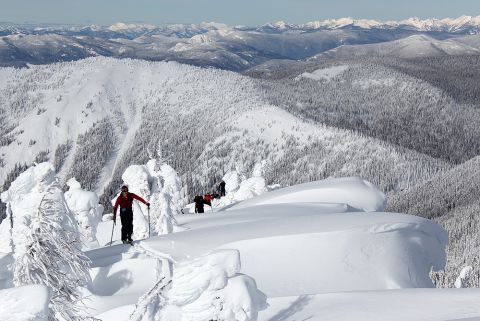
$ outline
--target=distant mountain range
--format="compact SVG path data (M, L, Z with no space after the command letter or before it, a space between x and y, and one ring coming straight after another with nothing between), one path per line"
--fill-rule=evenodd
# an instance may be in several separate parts
M0 35L21 34L38 34L57 33L67 35L85 35L111 38L116 37L128 38L132 39L144 35L158 34L168 36L174 35L181 38L188 38L214 30L231 30L279 33L298 32L309 32L321 30L350 29L384 29L388 30L397 29L430 32L444 32L464 34L480 34L480 16L470 16L464 15L457 18L435 19L420 19L415 17L399 21L381 21L377 20L345 18L314 21L303 24L294 24L283 21L265 24L261 26L237 26L231 27L221 23L209 22L197 24L169 24L158 26L150 24L128 23L119 22L109 26L89 25L21 25L4 22L0 22Z
M41 64L65 61L72 61L94 56L103 56L119 58L131 58L158 61L175 61L203 67L212 67L237 71L244 71L272 60L298 60L307 59L320 54L346 56L370 54L377 55L391 54L396 57L437 56L442 55L477 54L480 34L480 17L463 16L456 19L434 19L422 20L413 18L397 22L383 22L372 20L357 20L349 18L311 22L299 25L290 24L282 21L255 27L238 26L232 27L220 23L174 24L159 26L144 24L117 23L110 26L46 25L19 25L0 23L0 66L24 67L28 64ZM370 45L370 47L358 47L358 45Z

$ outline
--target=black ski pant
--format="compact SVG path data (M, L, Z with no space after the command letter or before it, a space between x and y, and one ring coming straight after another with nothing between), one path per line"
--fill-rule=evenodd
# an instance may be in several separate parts
M225 196L226 194L225 188L221 188L220 191L220 196Z
M133 228L133 212L131 208L127 208L125 209L121 208L120 211L120 216L122 225L121 232L121 237L122 241L132 240Z
M202 206L200 207L195 207L195 213L204 213L204 207Z

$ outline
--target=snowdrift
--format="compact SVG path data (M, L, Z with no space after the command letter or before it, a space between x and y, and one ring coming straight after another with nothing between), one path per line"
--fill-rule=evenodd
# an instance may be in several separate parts
M241 272L253 277L261 290L269 296L284 296L343 291L352 291L426 287L433 287L428 272L444 268L445 261L445 249L448 239L446 232L434 222L418 217L407 215L372 211L384 209L386 197L369 183L358 178L344 178L298 185L264 194L237 204L223 211L211 214L178 216L178 221L187 231L172 234L167 238L153 238L142 243L143 247L152 252L179 262L203 255L217 249L235 249L240 252L242 264Z
M353 210L357 210L369 212L385 210L386 205L386 196L369 182L356 177L351 177L347 178L338 178L302 184L280 189L242 202L229 208L229 210L234 209L246 208L257 205L268 204L279 204L290 203L313 202L338 203L350 205Z
M431 269L438 270L444 267L444 250L447 243L447 235L443 229L434 223L421 218L401 214L383 213L326 213L333 206L321 204L272 204L225 212L233 216L231 222L226 224L225 217L219 214L212 214L207 223L200 220L192 220L186 224L191 230L173 234L167 239L153 239L143 242L144 247L161 255L169 255L179 261L198 256L218 248L239 250L241 254L242 268L241 272L252 276L256 281L260 289L270 296L283 296L354 290L370 290L421 287L433 287L429 274Z
M433 221L410 215L382 212L386 202L385 196L369 183L359 178L343 178L303 184L263 194L211 213L176 215L178 224L184 230L143 240L133 246L119 245L88 252L93 262L93 283L89 289L96 294L93 306L103 321L128 321L131 314L135 320L149 321L156 316L161 320L175 316L178 320L189 319L193 314L209 320L218 311L206 302L222 302L231 313L227 319L255 319L258 312L258 320L374 320L379 316L386 320L414 320L418 313L418 302L424 302L427 310L425 315L432 315L432 320L446 320L441 317L458 315L480 316L480 308L470 309L480 292L451 292L432 289L412 289L433 287L429 274L431 270L443 269L445 262L445 248L448 240L447 233ZM169 282L158 288L150 288L154 279L161 284L163 275ZM149 268L156 270L157 275L143 276L140 270ZM435 309L434 300L445 303L445 309ZM448 300L456 302L450 314L447 307ZM111 225L109 229L100 227L98 232L110 235ZM263 311L263 293L267 298L268 307ZM385 310L390 306L401 318ZM157 264L155 269L151 258L156 258ZM230 185L236 192L241 182L236 186ZM107 292L98 291L105 288L112 289ZM356 315L364 307L364 313Z
M0 290L0 302L2 302L0 309L0 320L5 321L48 321L48 304L50 300L50 296L47 287L39 285L30 285L10 289Z

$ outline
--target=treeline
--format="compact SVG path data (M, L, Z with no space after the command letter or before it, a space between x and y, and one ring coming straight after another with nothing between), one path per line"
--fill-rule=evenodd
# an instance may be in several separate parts
M400 60L388 60L389 68L385 67L386 62L381 59L369 59L364 59L335 62L335 64L345 64L349 66L348 70L329 81L290 76L279 80L260 81L266 100L304 118L332 126L351 130L438 158L458 164L480 154L480 128L476 124L480 123L480 115L479 100L474 106L460 104L446 92L418 78L412 77L398 71L404 62ZM331 63L309 66L308 72L316 69L331 66ZM452 76L445 70L445 88ZM478 89L479 85L475 78L469 83ZM470 79L469 73L454 76ZM393 64L398 64L397 68L392 68ZM472 89L474 98L476 91ZM437 76L439 81L443 77Z
M449 245L447 251L447 266L445 272L436 274L434 279L439 287L452 287L462 268L468 265L474 267L474 275L470 281L476 287L480 286L480 235L480 155L471 160L448 170L440 172L432 178L409 189L390 196L388 211L412 214L435 220L449 232Z
M117 137L111 123L107 120L103 120L93 125L90 130L78 137L74 160L67 179L74 176L84 189L89 190L96 190L100 176L108 159L116 145ZM57 163L61 163L62 151L59 151L59 157ZM62 149L68 148L68 145Z
M434 57L410 59L398 60L383 58L382 63L401 72L423 80L443 90L456 101L461 104L473 105L478 108L480 103L480 71L480 55L465 56L452 56Z

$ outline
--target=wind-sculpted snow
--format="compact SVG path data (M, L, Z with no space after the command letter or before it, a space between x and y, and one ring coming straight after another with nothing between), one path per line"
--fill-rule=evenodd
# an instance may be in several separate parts
M182 262L192 257L197 257L218 248L239 250L242 262L241 272L253 277L259 286L267 295L280 296L342 291L409 288L414 287L433 287L429 274L431 270L443 269L445 264L445 249L448 240L446 232L439 226L432 222L418 217L400 214L377 212L385 207L385 196L367 182L352 177L298 185L264 194L242 202L224 211L201 215L180 215L177 220L187 231L171 234L168 239L151 239L143 242L143 246L150 251L163 255L167 253L175 261Z
M246 208L259 205L270 204L296 203L303 202L307 203L314 202L336 203L347 204L353 209L370 212L377 211L383 211L386 206L386 196L368 181L353 177L354 178L341 178L307 183L284 188L244 201L226 210L232 210Z
M132 321L166 321L170 320L187 321L208 321L212 320L233 321L256 321L258 312L266 308L266 297L257 287L255 281L250 277L240 273L240 257L238 251L232 250L218 250L190 261L184 262L174 265L172 278L161 287L155 287L142 297L130 319Z
M432 288L433 284L429 277L430 271L444 268L447 237L446 231L433 222L419 217L394 213L364 212L340 201L362 199L362 207L374 209L382 199L367 195L382 195L365 181L351 179L325 180L316 184L319 190L345 190L341 198L335 198L335 193L326 193L322 202L305 201L303 185L293 186L288 189L292 199L287 203L278 198L278 203L264 204L251 204L247 207L211 213L177 215L178 224L185 230L140 241L135 246L119 245L88 252L98 269L91 290L112 289L109 295L89 305L102 314L96 315L106 321L221 320L253 320L258 310L258 320L298 320L299 315L304 319L323 320L334 313L334 320L351 320L354 309L367 309L369 313L359 314L360 319L384 314L386 307L392 306L403 318L385 316L386 320L426 320L411 318L419 311L414 309L414 301L425 302L426 310L422 310L423 315L442 316L459 316L468 311L468 316L480 316L479 309L468 307L478 296L478 291L466 292L437 292L411 288ZM158 275L142 277L142 261L157 259L155 266ZM446 303L450 297L453 301L463 297L465 301L455 301L450 308L435 309L434 300ZM225 176L226 182L243 175L235 171ZM132 296L141 288L143 295L134 302ZM243 202L252 202L265 196L258 196ZM263 310L266 295L270 306ZM260 166L256 166L255 175L259 174ZM284 190L282 194L284 199L288 193ZM437 299L430 299L430 294ZM399 305L399 300L406 305Z
M30 285L10 289L0 290L0 300L2 303L0 307L0 320L5 321L49 321L49 314L48 305L50 298L49 290L45 286L37 285Z

